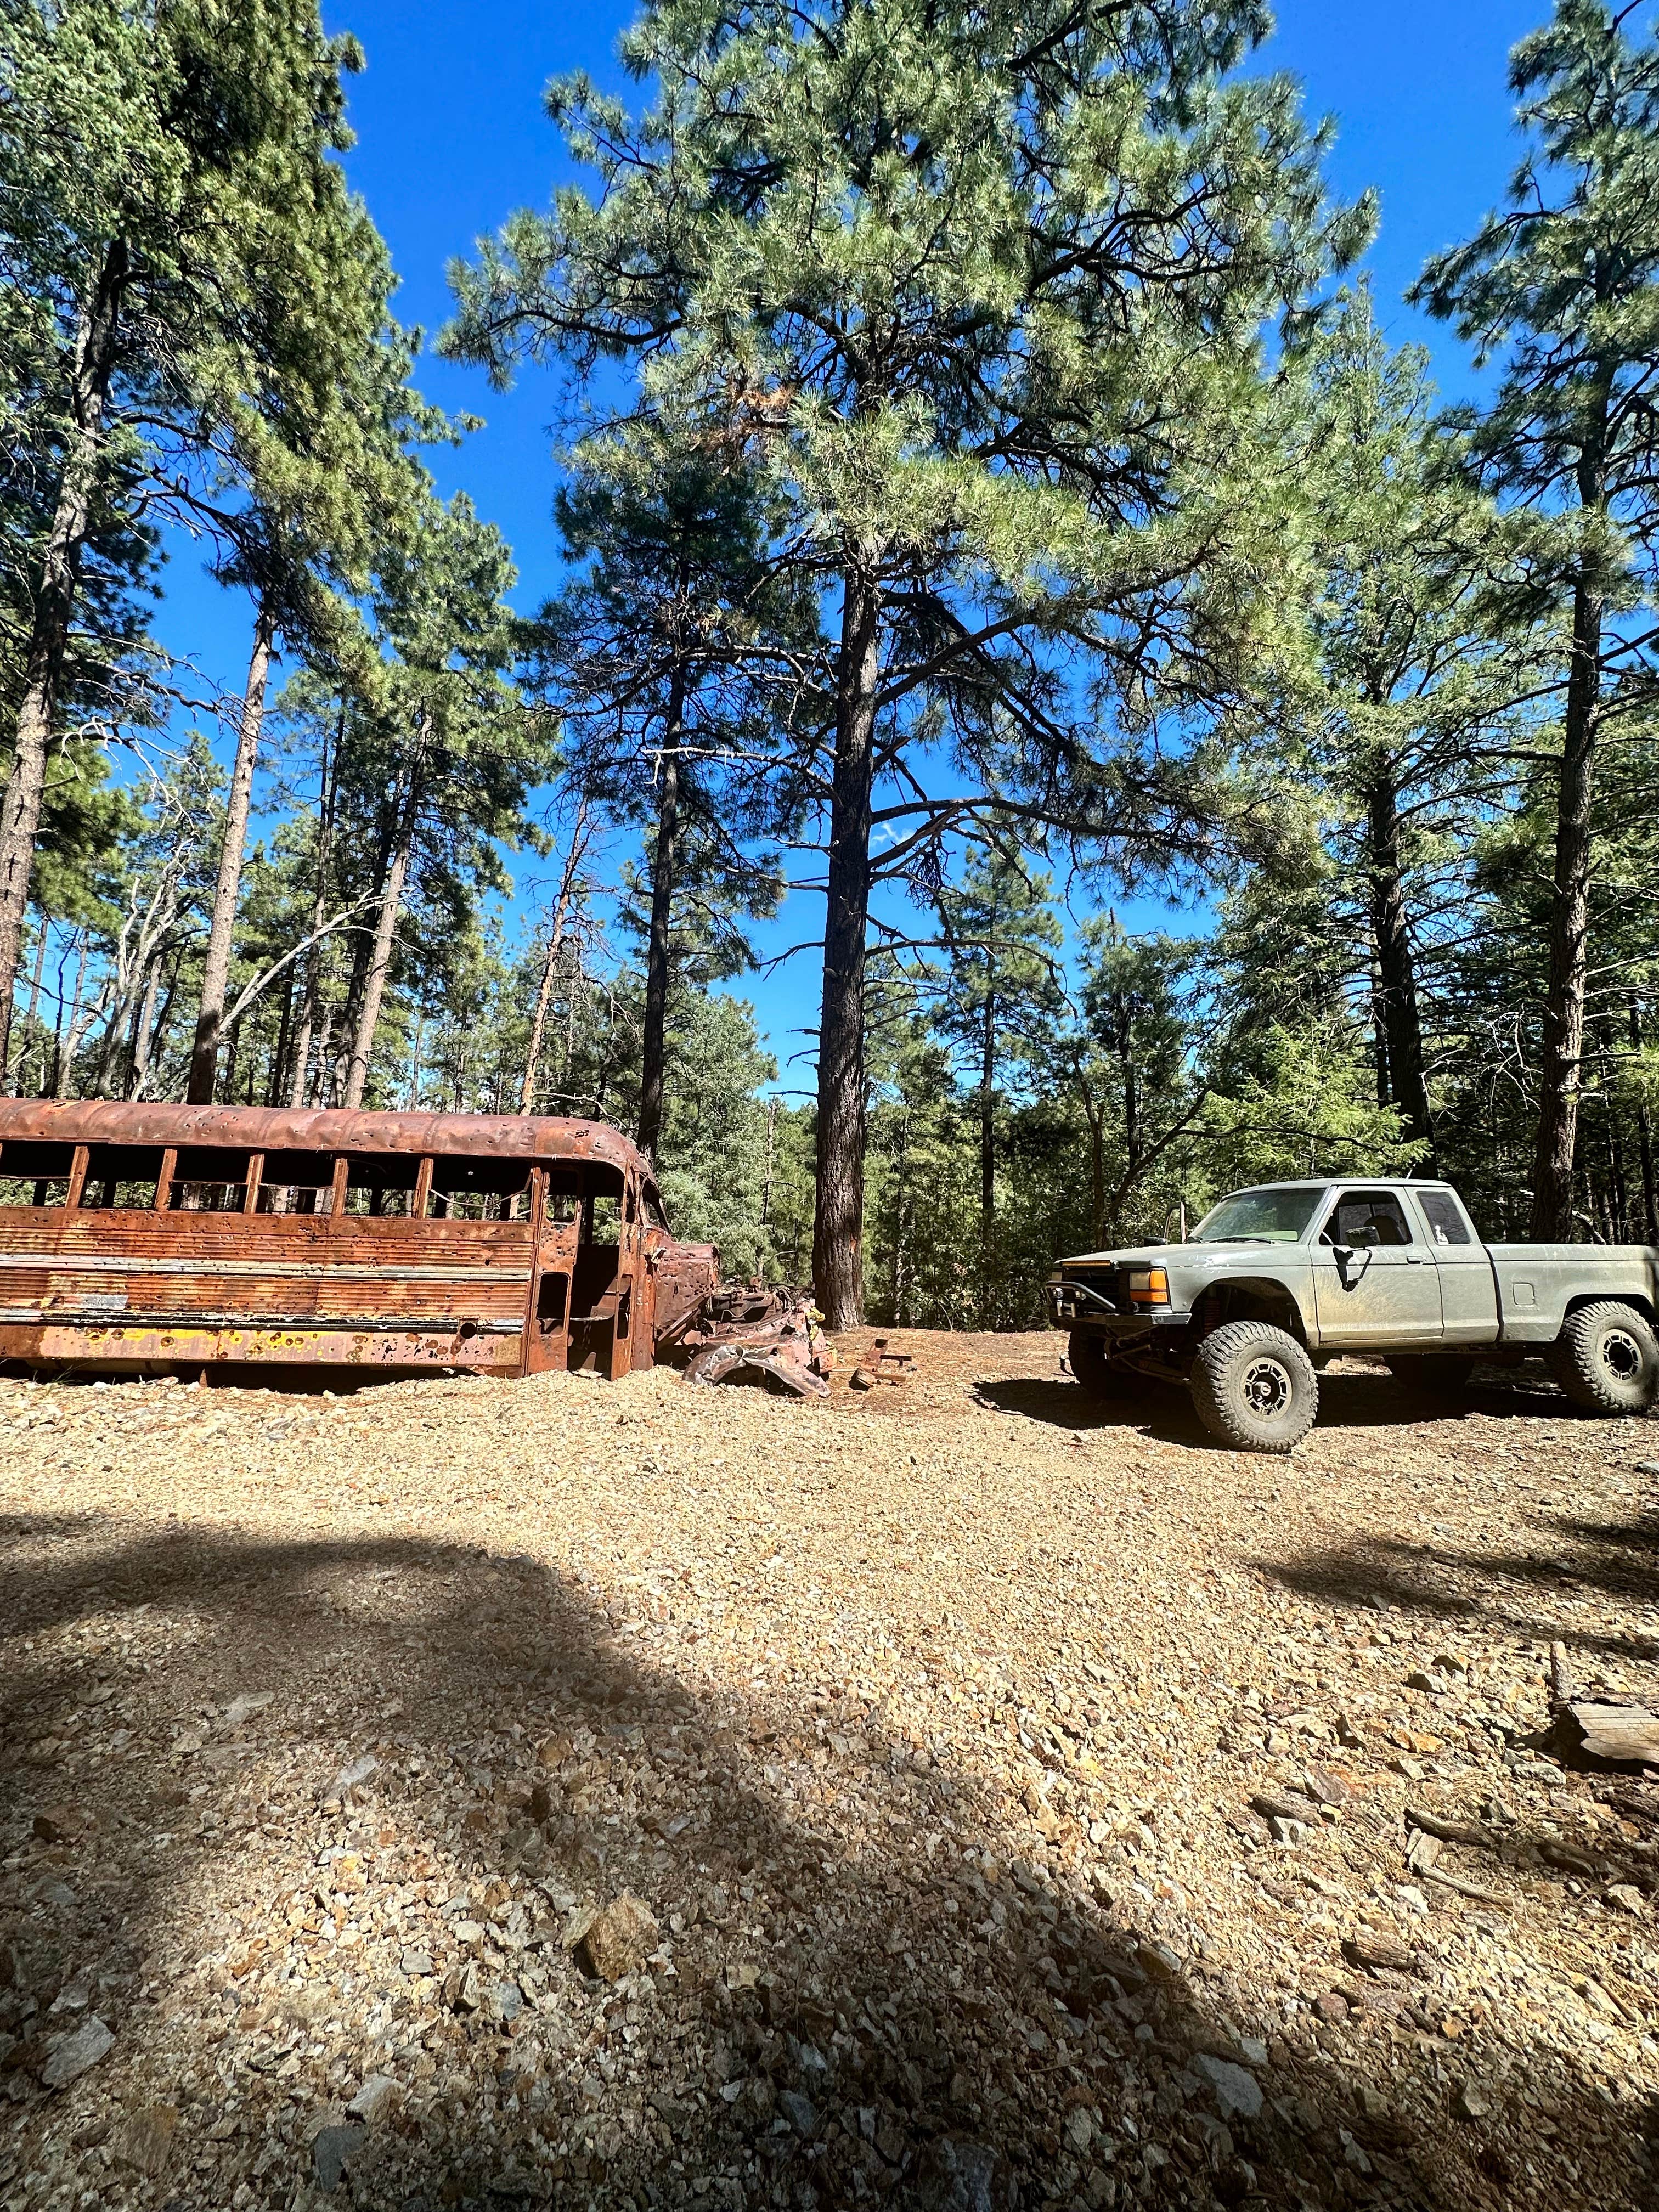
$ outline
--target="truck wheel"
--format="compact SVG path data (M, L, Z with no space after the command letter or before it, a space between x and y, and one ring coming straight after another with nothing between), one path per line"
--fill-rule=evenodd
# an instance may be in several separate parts
M1317 1411L1319 1385L1305 1348L1286 1332L1261 1322L1240 1321L1222 1327L1204 1340L1194 1360L1190 1382L1192 1401L1210 1434L1238 1449L1278 1454L1289 1453L1311 1427Z
M1556 1342L1547 1349L1547 1359L1557 1382L1572 1401L1588 1411L1607 1414L1646 1410L1659 1398L1659 1344L1650 1324L1632 1307L1606 1300L1583 1307L1568 1317Z
M1091 1397L1109 1401L1123 1396L1130 1381L1129 1372L1113 1361L1103 1340L1076 1331L1068 1339L1068 1358L1073 1376Z
M1387 1354L1387 1364L1393 1376L1407 1387L1437 1398L1452 1399L1461 1395L1468 1387L1475 1363L1472 1358L1451 1355L1413 1354Z

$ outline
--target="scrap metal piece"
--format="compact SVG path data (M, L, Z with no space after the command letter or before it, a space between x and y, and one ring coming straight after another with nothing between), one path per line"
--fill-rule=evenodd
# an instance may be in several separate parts
M861 1363L850 1379L852 1388L866 1391L884 1383L897 1387L916 1373L916 1362L911 1355L892 1350L888 1336L873 1337Z
M697 1328L686 1332L681 1341L694 1352L684 1378L693 1385L711 1385L726 1381L756 1382L804 1397L827 1395L835 1358L807 1291L753 1285L716 1291L706 1299Z

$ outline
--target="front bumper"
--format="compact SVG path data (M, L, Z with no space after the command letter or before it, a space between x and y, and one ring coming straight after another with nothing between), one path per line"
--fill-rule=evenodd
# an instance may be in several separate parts
M1170 1285L1171 1305L1158 1306L1134 1304L1127 1280L1128 1270L1104 1269L1055 1277L1044 1287L1049 1322L1057 1328L1111 1337L1144 1334L1150 1329L1184 1327L1190 1317L1190 1308L1179 1302L1181 1294L1174 1284Z

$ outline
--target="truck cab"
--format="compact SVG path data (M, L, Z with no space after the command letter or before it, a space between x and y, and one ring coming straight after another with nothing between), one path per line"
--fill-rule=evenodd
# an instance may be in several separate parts
M1399 1377L1425 1389L1455 1389L1466 1382L1475 1356L1516 1360L1540 1348L1577 1402L1603 1412L1640 1410L1659 1391L1659 1348L1653 1334L1659 1299L1659 1255L1646 1248L1486 1244L1455 1189L1445 1182L1354 1177L1309 1179L1253 1187L1223 1198L1184 1243L1080 1255L1060 1262L1047 1286L1051 1319L1072 1333L1072 1370L1086 1388L1111 1395L1135 1375L1188 1382L1210 1426L1216 1338L1224 1331L1266 1332L1279 1342L1251 1386L1274 1418L1251 1435L1259 1449L1290 1449L1269 1437L1305 1433L1316 1403L1316 1370L1342 1352L1381 1352ZM1589 1330L1596 1344L1576 1351Z

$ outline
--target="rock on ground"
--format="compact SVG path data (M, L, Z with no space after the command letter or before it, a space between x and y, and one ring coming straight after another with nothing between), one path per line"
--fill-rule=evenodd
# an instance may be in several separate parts
M1539 1373L1481 1376L1464 1410L1441 1418L1358 1362L1325 1376L1321 1423L1289 1462L1212 1449L1177 1395L1103 1410L1060 1373L1057 1338L895 1336L916 1376L821 1405L681 1389L672 1375L380 1383L353 1393L0 1382L0 2212L433 2206L1073 2207L1637 2205L1650 2200L1659 2087L1659 1780L1583 1761L1551 1727L1550 1646L1559 1643L1586 1705L1659 1711L1659 1594L1652 1580L1654 1422L1577 1419Z

